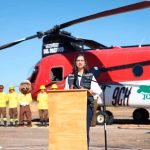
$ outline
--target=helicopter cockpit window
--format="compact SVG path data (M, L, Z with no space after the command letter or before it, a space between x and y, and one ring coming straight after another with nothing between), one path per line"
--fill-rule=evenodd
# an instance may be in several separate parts
M63 77L63 68L62 67L58 67L56 68L52 68L50 73L50 77L53 82L55 82L62 81Z
M134 76L136 77L140 77L143 73L143 67L140 65L136 65L134 66L132 71Z
M71 42L71 45L73 49L78 50L83 50L83 43L81 42L76 42L78 41L74 42Z
M31 76L30 81L32 83L34 83L38 74L39 68L37 67L35 67Z

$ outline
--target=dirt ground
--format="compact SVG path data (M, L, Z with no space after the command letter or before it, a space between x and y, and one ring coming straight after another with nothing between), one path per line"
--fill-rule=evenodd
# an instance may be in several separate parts
M150 148L150 121L146 124L134 124L133 120L132 119L132 115L133 109L129 108L108 108L113 112L115 119L114 124L112 125L100 126L91 127L91 131L90 150L105 150L106 148L109 150L149 150ZM32 128L28 127L0 127L0 150L47 150L48 148L48 127L38 127L38 123L36 119L38 116L36 105L32 104L33 122L33 126Z

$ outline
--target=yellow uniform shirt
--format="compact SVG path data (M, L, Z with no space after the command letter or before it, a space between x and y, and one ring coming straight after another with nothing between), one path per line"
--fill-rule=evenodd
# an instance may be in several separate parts
M25 94L20 93L18 96L18 100L20 105L24 106L28 105L32 102L32 98L31 93Z
M9 108L16 108L18 105L18 94L16 92L12 92L12 93L7 94L9 106Z
M0 108L5 107L6 107L7 100L7 96L5 92L0 92Z
M45 91L44 93L39 93L37 97L38 105L38 109L48 109L48 95Z

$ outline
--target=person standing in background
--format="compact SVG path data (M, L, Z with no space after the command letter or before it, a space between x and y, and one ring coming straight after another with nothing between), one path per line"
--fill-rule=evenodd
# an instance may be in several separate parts
M9 92L7 96L8 98L9 111L10 121L10 126L17 126L18 120L18 95L15 91L15 90L14 86L10 86L9 88Z
M40 120L41 126L47 126L48 118L48 94L46 92L46 87L43 85L40 86L40 91L37 97L38 107Z
M2 85L0 85L0 124L2 121L5 127L7 126L7 122L6 109L7 99L7 95L4 91L3 93L4 86ZM1 117L2 115L2 119Z

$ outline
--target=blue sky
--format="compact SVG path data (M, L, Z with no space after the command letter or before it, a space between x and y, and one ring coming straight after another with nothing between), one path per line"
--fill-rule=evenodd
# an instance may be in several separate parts
M0 3L0 45L2 45L16 40L36 34L37 31L46 31L54 26L54 25L59 24L82 17L103 11L115 8L134 3L141 2L138 0L77 0L73 1L69 0L27 0L23 1L17 0L1 0ZM125 45L139 45L143 40L143 44L150 44L150 32L149 28L150 24L150 9L141 10L112 16L94 20L74 25L64 29L70 32L77 37L92 39L101 43L108 46ZM5 87L5 92L7 92L10 85L18 86L20 82L28 77L31 73L35 63L41 59L41 51L42 39L33 39L19 44L15 46L0 51L0 84L3 84Z

